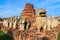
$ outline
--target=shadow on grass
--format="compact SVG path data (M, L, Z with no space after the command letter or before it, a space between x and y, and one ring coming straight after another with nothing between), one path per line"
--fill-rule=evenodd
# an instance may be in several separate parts
M10 35L5 34L0 36L0 40L13 40L13 37L8 36Z

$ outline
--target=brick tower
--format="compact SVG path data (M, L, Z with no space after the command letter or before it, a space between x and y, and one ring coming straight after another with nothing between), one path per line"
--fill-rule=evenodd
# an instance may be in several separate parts
M35 17L35 13L34 6L31 4L27 3L25 6L24 10L22 11L21 18L24 19L28 18L29 20L34 21Z

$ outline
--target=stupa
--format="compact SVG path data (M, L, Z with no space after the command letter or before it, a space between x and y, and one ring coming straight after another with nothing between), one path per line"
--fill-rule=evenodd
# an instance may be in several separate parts
M34 6L31 4L27 3L25 6L24 10L22 12L21 17L22 19L26 19L26 18L32 21L35 20L35 13Z

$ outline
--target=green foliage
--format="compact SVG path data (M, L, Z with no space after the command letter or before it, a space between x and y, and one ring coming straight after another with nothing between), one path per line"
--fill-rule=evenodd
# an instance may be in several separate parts
M4 32L0 30L0 36L2 36L4 34L6 33L2 33Z
M57 40L60 40L60 30L58 34Z
M0 17L0 21L3 21L2 17L1 19Z
M13 40L13 38L6 34L2 31L0 29L0 40Z

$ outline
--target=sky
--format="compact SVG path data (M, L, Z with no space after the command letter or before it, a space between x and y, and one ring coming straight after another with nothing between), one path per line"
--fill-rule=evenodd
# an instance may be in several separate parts
M23 8L24 10L25 4L29 3L34 5L34 9L36 10L40 8L44 8L47 12L47 15L50 16L60 16L60 0L0 0L0 17L3 17L1 18L5 17L16 16L20 16L22 12Z

